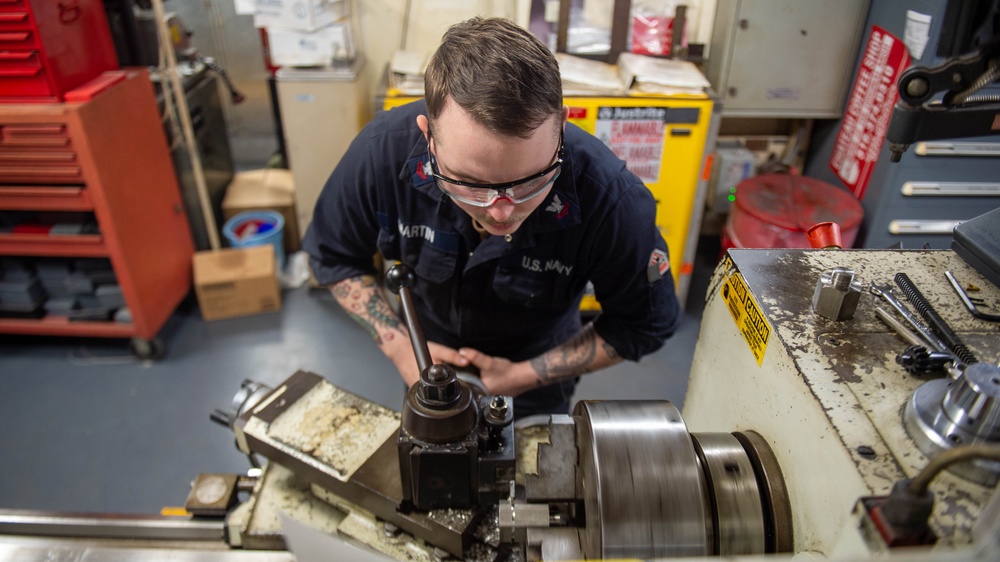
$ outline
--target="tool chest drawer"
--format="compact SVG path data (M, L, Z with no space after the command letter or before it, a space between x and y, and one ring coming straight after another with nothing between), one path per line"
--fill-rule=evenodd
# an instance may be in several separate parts
M118 69L118 63L102 0L74 0L70 2L50 0L0 0L0 102L43 102L64 101L66 93L83 85L107 71Z
M7 30L0 26L0 50L31 50L39 48L40 44L37 38L37 33L33 30Z
M0 117L0 183L73 184L78 184L84 181L77 154L68 129L65 123L16 123L6 122Z
M55 93L50 82L38 52L34 50L18 50L16 51L0 51L0 82L3 86L5 95L13 97L24 97L47 98L54 97Z

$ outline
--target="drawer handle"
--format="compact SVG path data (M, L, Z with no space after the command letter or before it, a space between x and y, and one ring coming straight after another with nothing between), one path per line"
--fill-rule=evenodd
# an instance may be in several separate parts
M891 220L888 227L889 233L894 235L917 234L952 234L954 227L964 221L956 220L903 220Z
M49 138L41 137L34 138L26 137L18 137L8 137L0 138L0 146L21 147L65 147L70 145L70 139L62 137L53 137Z
M6 32L4 33L0 33L0 42L22 42L26 40L30 37L30 32Z
M29 77L37 75L41 72L41 67L36 68L10 69L0 69L0 77Z
M43 134L45 135L60 134L64 131L65 126L56 124L58 125L14 125L0 126L4 136L27 136Z
M0 13L0 23L14 23L26 21L28 14L25 12L11 12L9 13Z
M5 162L34 162L38 161L51 162L74 162L77 156L72 152L59 152L0 152L0 163Z
M61 177L75 177L80 175L80 168L75 166L65 167L6 167L0 166L0 176Z
M49 199L53 198L68 199L80 198L84 193L84 187L8 187L0 186L0 198L5 197L27 197L43 199Z
M1000 183L992 182L915 182L904 182L900 190L902 195L911 197L932 196L959 196L963 197L974 196L1000 196Z
M4 51L0 53L0 60L13 61L26 61L36 56L36 51Z

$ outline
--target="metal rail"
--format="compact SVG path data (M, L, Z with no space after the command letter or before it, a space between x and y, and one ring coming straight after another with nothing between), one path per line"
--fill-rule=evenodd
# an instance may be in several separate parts
M224 541L224 522L220 520L198 520L149 515L80 513L48 512L44 511L0 509L0 535L23 535L70 538L167 540L174 541Z

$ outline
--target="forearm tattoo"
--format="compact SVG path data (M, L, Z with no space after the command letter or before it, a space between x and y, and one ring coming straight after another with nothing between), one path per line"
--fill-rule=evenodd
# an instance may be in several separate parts
M543 354L531 360L530 363L536 373L538 386L543 386L588 372L593 369L594 360L597 356L597 336L592 325L588 324L578 334L562 345Z
M367 275L344 280L330 287L332 295L350 316L354 320L370 333L377 345L382 346L384 342L393 340L396 333L405 335L400 321L383 297L377 285L373 276Z

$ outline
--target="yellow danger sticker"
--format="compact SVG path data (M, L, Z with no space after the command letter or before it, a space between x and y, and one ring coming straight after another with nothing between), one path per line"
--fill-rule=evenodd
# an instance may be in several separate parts
M730 275L719 291L738 328L742 334L751 352L760 366L762 362L772 330L759 305L754 299L741 275L737 272Z

